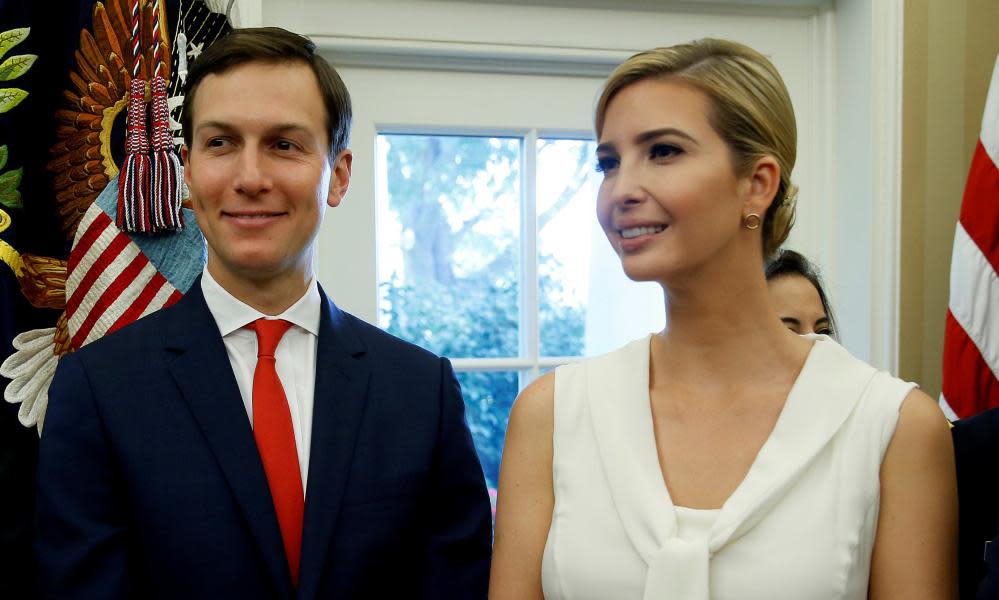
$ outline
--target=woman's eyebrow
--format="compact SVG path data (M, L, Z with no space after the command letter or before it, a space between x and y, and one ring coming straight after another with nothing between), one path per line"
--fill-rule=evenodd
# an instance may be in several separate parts
M635 136L634 143L640 145L648 142L654 139L668 135L671 135L683 138L697 145L697 141L690 135L682 130L670 127L645 131Z
M653 140L667 135L671 135L685 139L695 145L699 145L696 139L682 130L671 127L650 130L637 134L632 142L637 145L641 145ZM612 153L616 150L613 142L605 142L598 145L596 149L596 153Z
M786 325L791 325L795 327L800 327L800 322L797 318L789 317L784 316L786 317L781 317L781 321Z

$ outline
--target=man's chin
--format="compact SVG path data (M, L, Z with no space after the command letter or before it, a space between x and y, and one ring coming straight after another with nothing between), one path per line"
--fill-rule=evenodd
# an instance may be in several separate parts
M296 264L292 264L272 257L255 256L253 257L246 257L238 261L231 261L222 269L213 269L210 263L208 268L216 278L220 277L234 281L254 285L265 285L277 280L292 281L298 279L307 279L312 277L309 268ZM217 271L222 271L217 275Z

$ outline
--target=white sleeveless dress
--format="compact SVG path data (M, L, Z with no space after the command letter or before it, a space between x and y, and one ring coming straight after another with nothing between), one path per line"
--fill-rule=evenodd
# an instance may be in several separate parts
M660 470L654 438L648 389L650 337L638 340L610 354L558 368L556 372L553 477L555 503L542 563L543 590L547 600L782 600L864 599L867 594L871 555L879 509L879 471L883 456L894 432L901 403L914 386L858 361L827 336L808 336L815 341L772 432L741 483L718 512L683 509L673 505Z

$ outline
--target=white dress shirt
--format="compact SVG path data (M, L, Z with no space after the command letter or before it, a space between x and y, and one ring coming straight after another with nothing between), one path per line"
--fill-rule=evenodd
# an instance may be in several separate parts
M253 419L252 393L253 377L257 359L257 341L255 332L244 327L259 318L282 319L293 324L280 340L275 352L276 368L287 398L295 437L304 492L307 487L307 480L312 427L317 345L320 319L321 299L315 278L311 281L306 292L300 299L281 314L274 317L267 316L234 297L217 282L205 267L201 283L204 299L219 328L244 406L252 427Z

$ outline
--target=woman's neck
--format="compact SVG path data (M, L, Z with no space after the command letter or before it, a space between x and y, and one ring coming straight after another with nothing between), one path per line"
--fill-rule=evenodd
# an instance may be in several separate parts
M810 346L810 342L793 334L780 321L772 304L762 271L741 267L732 269L717 269L714 273L702 271L681 281L664 285L667 311L667 329L657 340L654 356L673 373L684 373L696 378L709 377L735 380L745 380L785 367L799 367Z

